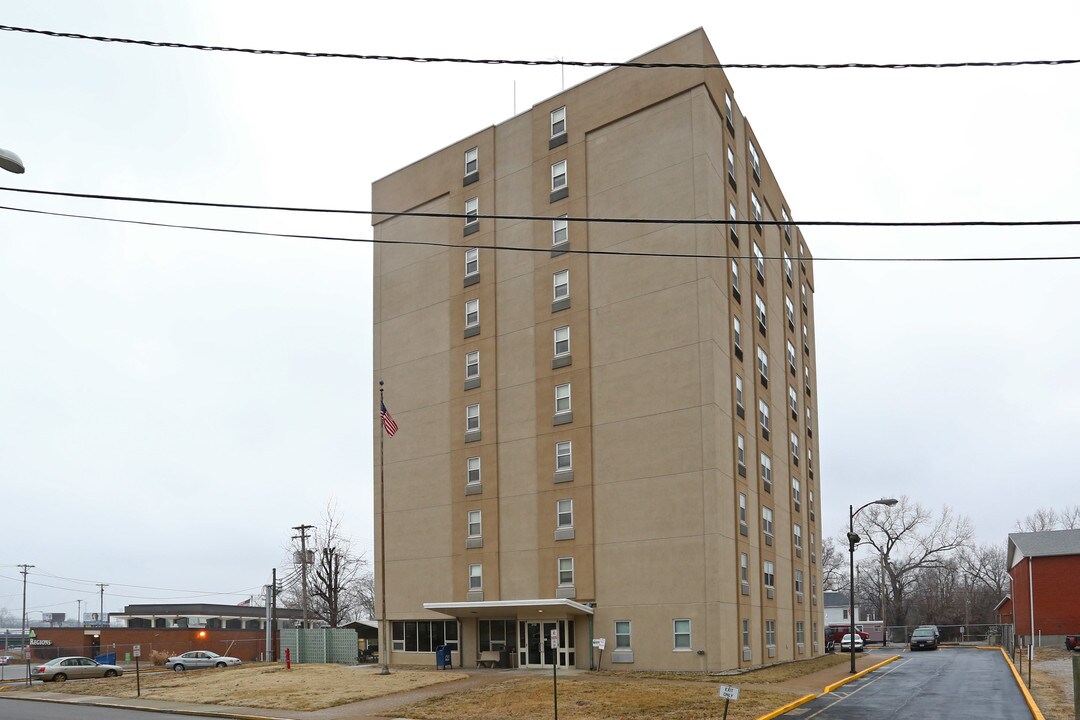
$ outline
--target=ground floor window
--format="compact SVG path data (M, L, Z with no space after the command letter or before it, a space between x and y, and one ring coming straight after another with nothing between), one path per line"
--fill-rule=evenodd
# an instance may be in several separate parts
M478 620L479 642L479 651L500 651L504 649L513 649L517 620Z
M457 621L393 621L392 626L392 647L394 651L413 652L434 652L437 647L444 645L450 646L454 652L458 652L458 628Z

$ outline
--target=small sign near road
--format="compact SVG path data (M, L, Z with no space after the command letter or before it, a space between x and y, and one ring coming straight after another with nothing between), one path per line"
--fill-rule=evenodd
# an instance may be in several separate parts
M719 698L727 700L738 700L739 696L739 688L734 686L720 685L718 692Z
M138 643L133 646L133 657L137 658L141 657L141 647Z
M594 648L600 649L601 651L605 649L606 643L606 638L594 638L592 642Z

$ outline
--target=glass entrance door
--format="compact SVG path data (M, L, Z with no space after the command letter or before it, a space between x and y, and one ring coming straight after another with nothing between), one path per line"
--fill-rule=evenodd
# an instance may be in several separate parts
M519 626L519 667L540 668L551 668L554 663L558 662L559 667L571 667L575 665L574 638L574 620L552 620L550 621L520 621ZM558 648L550 647L551 632L557 629L559 634Z

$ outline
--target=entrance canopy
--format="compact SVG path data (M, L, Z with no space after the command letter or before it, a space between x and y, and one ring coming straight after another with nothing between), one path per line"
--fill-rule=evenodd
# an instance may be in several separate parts
M460 619L497 615L513 616L519 619L582 615L593 615L593 608L569 599L554 598L550 599L534 599L464 602L423 603L424 609L441 613Z

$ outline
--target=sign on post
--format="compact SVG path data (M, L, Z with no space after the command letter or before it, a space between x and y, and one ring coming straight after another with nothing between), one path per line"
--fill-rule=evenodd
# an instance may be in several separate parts
M592 642L594 648L596 648L602 651L605 649L606 643L606 638L595 638Z
M138 643L133 646L133 657L137 658L141 657L141 647Z
M557 649L559 645L559 633L557 629L552 629L550 632L550 645L553 649Z
M731 700L738 700L739 694L739 688L734 686L720 685L718 689L718 694L720 698L725 700L724 715L724 719L726 720L728 711L728 706Z

